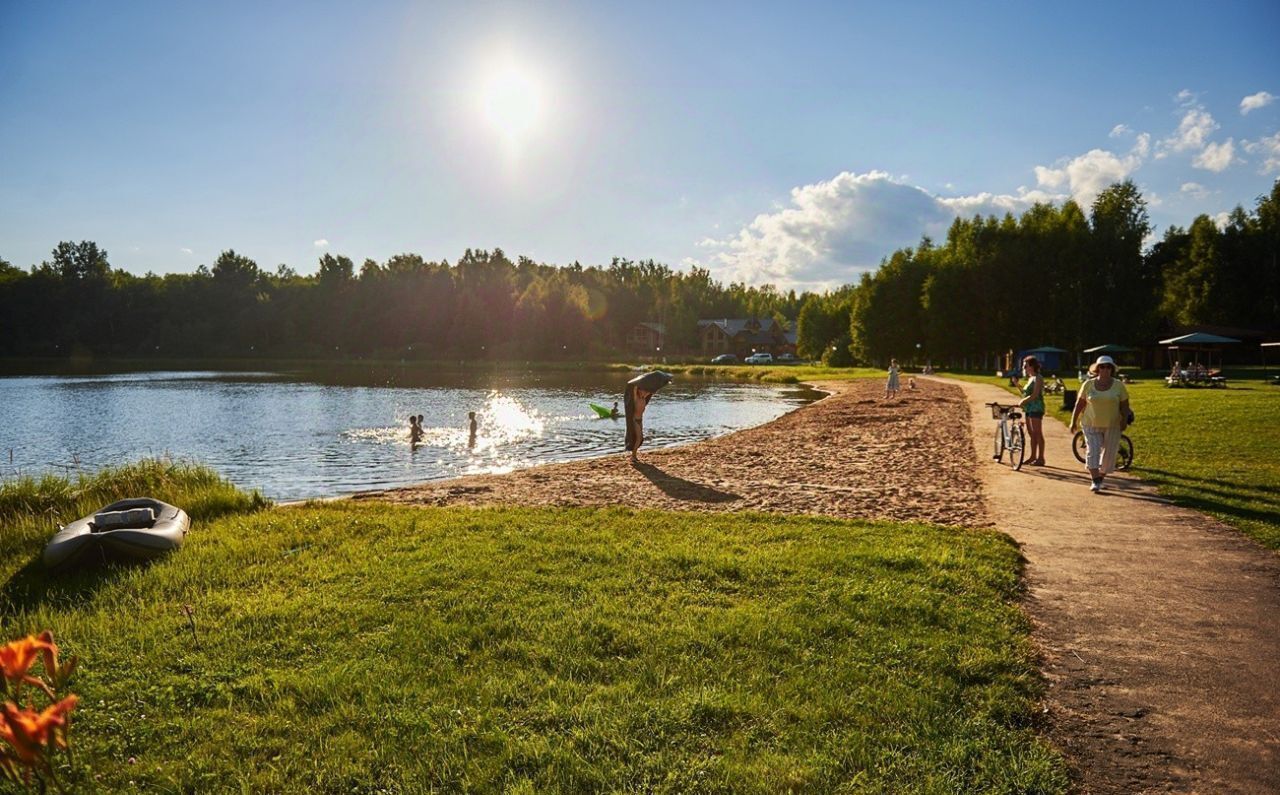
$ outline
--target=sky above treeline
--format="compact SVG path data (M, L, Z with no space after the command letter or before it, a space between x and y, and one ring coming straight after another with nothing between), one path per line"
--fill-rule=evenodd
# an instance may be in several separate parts
M607 264L614 256L707 267L718 279L816 290L852 282L897 248L944 232L956 215L1020 212L1035 201L1091 201L1105 185L1130 177L1143 190L1156 231L1254 204L1280 176L1280 2L933 3L291 2L250 3L0 2L0 257L24 268L45 260L58 240L94 240L109 251L112 264L135 273L191 272L231 247L272 271L280 263L310 274L324 252L380 260L404 251L453 262L467 247L502 250L549 263Z

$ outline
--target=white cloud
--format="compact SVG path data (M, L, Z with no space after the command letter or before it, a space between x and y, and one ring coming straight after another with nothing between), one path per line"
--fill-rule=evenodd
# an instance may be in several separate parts
M193 254L193 250L190 248L182 247L184 248L180 248L180 251L185 254L189 255Z
M1263 162L1259 172L1264 175L1274 172L1280 172L1280 131L1273 135L1255 142L1243 141L1242 146L1249 154L1263 155Z
M316 248L324 248L329 246L329 240L321 238L314 241L313 244Z
M1175 96L1175 100L1180 104L1184 106L1189 106L1198 103L1198 95L1188 89L1183 89Z
M1272 103L1277 98L1264 90L1259 92L1245 97L1240 101L1240 110L1241 114L1248 114L1250 111L1262 108Z
M1149 153L1151 138L1150 134L1145 132L1138 135L1132 150L1139 158L1146 158Z
M1114 126L1109 134L1109 137L1116 138L1127 134L1132 133L1132 129L1127 125L1122 123Z
M1230 214L1224 211L1213 216L1213 220L1220 232L1226 229L1230 222Z
M1122 157L1106 150L1094 149L1057 167L1036 166L1034 170L1039 184L1044 188L1053 189L1067 188L1071 196L1083 207L1087 209L1101 192L1110 185L1124 180L1141 166L1147 149L1146 139L1140 135L1139 141L1128 155Z
M1203 186L1195 182L1185 182L1180 187L1180 193L1190 196L1193 198L1200 199L1206 198L1209 194L1208 190Z
M1208 143L1204 148L1191 162L1194 167L1215 172L1221 172L1228 168L1235 159L1233 139L1229 138L1224 143Z
M789 203L757 217L735 235L722 240L703 239L697 245L708 250L708 259L700 264L713 270L717 278L754 284L771 283L783 288L826 289L854 281L861 272L874 270L882 259L900 247L916 245L924 234L940 239L957 215L1018 213L1037 202L1060 198L1038 191L1020 191L1017 196L991 194L943 199L885 172L874 171L863 174L842 173L829 180L792 189Z
M1184 115L1176 132L1168 138L1161 140L1156 148L1156 159L1162 159L1169 154L1202 149L1210 135L1220 127L1210 114L1202 108L1193 108Z

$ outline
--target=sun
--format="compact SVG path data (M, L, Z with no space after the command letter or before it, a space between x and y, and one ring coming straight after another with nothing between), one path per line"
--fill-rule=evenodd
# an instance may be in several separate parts
M518 148L540 129L543 122L545 99L545 86L536 71L529 65L514 59L510 59L493 66L481 81L478 93L482 115L487 124L509 147Z

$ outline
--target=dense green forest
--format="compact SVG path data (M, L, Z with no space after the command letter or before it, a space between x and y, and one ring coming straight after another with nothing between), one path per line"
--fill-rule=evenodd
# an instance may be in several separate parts
M652 261L615 260L607 266L555 266L507 257L501 250L469 250L455 263L431 262L411 253L380 262L324 254L315 275L303 276L283 264L272 272L230 249L192 274L136 275L111 267L107 253L91 241L58 243L50 259L24 271L0 258L0 356L326 357L433 358L605 356L625 350L626 335L641 320L665 324L667 352L697 352L697 319L753 316L797 319L800 354L838 364L927 356L940 363L975 364L994 352L1041 342L1075 350L1099 342L1146 342L1173 326L1203 323L1273 330L1280 322L1280 180L1251 212L1237 207L1222 229L1208 216L1197 217L1187 229L1172 227L1147 251L1143 245L1151 230L1145 201L1132 181L1112 185L1086 211L1074 202L1035 205L1020 216L957 218L941 246L925 238L917 247L897 250L858 283L824 294L783 293L771 286L722 285L699 267L682 273Z

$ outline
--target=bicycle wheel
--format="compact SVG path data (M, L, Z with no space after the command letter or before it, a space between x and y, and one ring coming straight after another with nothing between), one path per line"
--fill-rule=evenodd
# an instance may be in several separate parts
M999 426L996 427L993 448L993 460L1000 461L1004 451L1003 435L1002 430Z
M1007 463L1014 470L1020 470L1024 462L1025 450L1025 436L1023 428L1020 424L1013 426L1010 430L1010 435L1009 444L1007 451L1009 458Z
M1117 450L1116 465L1118 470L1125 471L1131 467L1134 455L1134 450L1132 442L1127 435L1122 435L1120 443Z
M1072 446L1073 453L1076 459L1081 463L1086 463L1086 443L1084 435L1082 431L1077 431L1074 436Z

